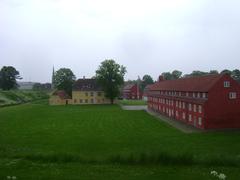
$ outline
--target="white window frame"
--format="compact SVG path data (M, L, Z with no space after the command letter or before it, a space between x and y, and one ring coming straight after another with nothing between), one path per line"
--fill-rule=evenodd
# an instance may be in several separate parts
M188 118L189 122L192 122L192 115L190 113Z
M197 97L200 98L201 96L200 92L199 94L198 92Z
M198 112L201 113L202 113L202 105L199 105L198 108Z
M229 95L229 99L237 99L237 93L235 92L230 92Z
M189 104L188 106L188 110L191 111L192 111L192 104Z
M224 87L226 88L230 87L230 81L224 81Z
M183 109L185 109L185 102L183 102L182 105Z
M197 112L197 105L195 104L194 103L193 108L194 112Z
M202 98L206 98L206 96L207 98L206 93L202 93Z
M186 116L185 112L183 112L182 116L185 121Z
M200 116L198 119L198 125L200 125L201 127L202 123L202 118Z

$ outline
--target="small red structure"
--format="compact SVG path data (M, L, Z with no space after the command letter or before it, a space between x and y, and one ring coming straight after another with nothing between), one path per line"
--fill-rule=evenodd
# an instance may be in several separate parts
M240 128L240 84L225 73L220 75L212 75L197 77L186 78L182 78L177 80L164 80L160 77L158 82L151 86L148 93L148 108L158 112L161 114L201 129L217 129L236 128Z
M136 84L128 84L130 85L126 85L123 89L123 98L126 99L137 99L135 100L139 99L142 99L142 92L140 90L139 86Z
M151 86L153 85L151 84L149 85L148 85L144 88L143 93L143 100L147 101L147 97Z

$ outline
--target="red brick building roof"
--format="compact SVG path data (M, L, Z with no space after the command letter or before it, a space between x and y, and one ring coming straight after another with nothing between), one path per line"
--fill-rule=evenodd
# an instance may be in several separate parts
M73 88L73 90L76 91L102 91L102 87L98 84L96 79L79 79L74 83Z
M179 91L183 91L202 92L208 92L214 85L217 81L219 81L224 74L219 74L221 75L209 75L197 77L182 78L175 80L166 80L158 82L150 86L150 90L154 91L155 90L160 90Z
M52 95L60 97L62 99L70 99L71 97L63 90L58 90L54 92L53 93Z
M129 84L125 86L124 86L123 90L130 90L137 84Z

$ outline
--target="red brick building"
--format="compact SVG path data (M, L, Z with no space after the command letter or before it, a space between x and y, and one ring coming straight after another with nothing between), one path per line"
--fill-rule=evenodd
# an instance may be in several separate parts
M140 90L139 86L136 84L130 84L126 85L123 89L123 98L126 99L142 99L142 92Z
M201 129L215 129L236 128L240 128L240 84L236 81L232 79L229 75L225 74L223 75L211 75L199 77L185 78L180 79L176 80L167 80L165 81L159 78L160 81L151 86L148 95L148 108L158 112L161 114Z

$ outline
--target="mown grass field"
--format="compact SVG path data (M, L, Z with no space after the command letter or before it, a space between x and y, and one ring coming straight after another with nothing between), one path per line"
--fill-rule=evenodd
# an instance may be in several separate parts
M143 100L119 100L119 104L129 106L134 106L141 105L139 106L146 105L147 105L147 102Z
M19 179L190 179L217 179L209 174L212 169L227 175L227 179L240 179L240 132L217 132L205 133L185 134L173 128L149 115L143 111L122 111L118 105L60 106L49 106L43 103L37 103L10 107L0 108L0 179L7 179L7 176L15 176Z

